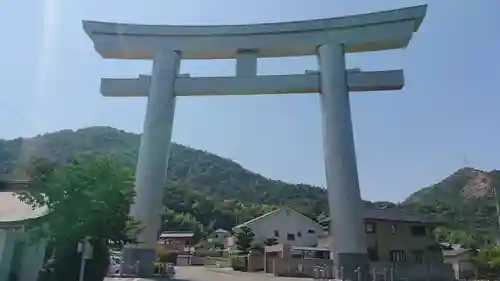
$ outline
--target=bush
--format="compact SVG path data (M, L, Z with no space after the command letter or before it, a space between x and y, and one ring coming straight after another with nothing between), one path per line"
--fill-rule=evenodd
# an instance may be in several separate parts
M164 274L165 272L164 268L165 264L163 263L155 262L154 267L155 265L154 274Z
M201 257L222 257L222 251L214 250L208 250L200 248L196 250L196 256Z
M232 257L230 261L231 261L231 267L236 271L247 271L247 258L245 257L241 257L235 256L237 257Z
M160 263L170 263L177 264L177 262L178 252L174 251L171 251L161 246L160 245L157 249L157 261Z

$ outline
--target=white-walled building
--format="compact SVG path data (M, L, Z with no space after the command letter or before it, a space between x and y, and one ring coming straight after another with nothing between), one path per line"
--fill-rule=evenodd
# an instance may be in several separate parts
M224 244L227 238L231 236L231 233L228 231L224 229L218 229L209 235L209 236L207 240L208 242L213 243L220 244Z
M289 207L283 207L283 208L273 211L248 221L233 228L234 231L244 226L246 226L252 229L255 235L254 244L262 244L266 239L275 238L280 243L296 246L313 247L317 245L319 236L323 233L322 227L316 222L295 210ZM232 243L228 243L230 247Z
M39 271L43 265L44 259L46 252L46 241L42 239L34 241L30 238L30 226L38 220L42 218L47 212L47 208L38 208L34 209L20 200L14 192L8 190L13 186L13 190L18 189L23 190L23 185L19 188L16 186L28 184L21 182L12 182L0 181L0 280L11 280L8 278L14 278L21 281L36 281L38 277Z
M477 269L477 265L474 261L474 257L477 252L475 250L467 248L463 248L462 245L458 244L440 243L443 255L444 263L450 264L453 268L455 274L455 278L458 280L470 279L475 274Z

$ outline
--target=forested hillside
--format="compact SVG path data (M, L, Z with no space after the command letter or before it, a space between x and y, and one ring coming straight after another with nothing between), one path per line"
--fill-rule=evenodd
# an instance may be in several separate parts
M441 234L441 239L452 242L468 244L475 243L493 243L500 237L499 224L496 212L496 203L498 199L496 192L500 187L500 171L496 171L486 172L471 168L464 168L457 171L440 182L432 186L419 190L408 197L399 207L409 209L427 214L442 223Z
M218 227L229 228L238 222L242 222L276 208L280 205L289 205L314 218L327 211L327 201L324 189L307 185L294 185L268 179L245 169L236 163L207 152L190 148L177 144L172 145L165 199L167 227L190 228L199 222L206 228ZM31 158L43 157L58 163L64 163L79 155L98 153L109 153L118 156L126 167L134 169L141 135L126 132L107 127L91 127L75 131L65 130L28 139L0 140L0 170L5 178L18 178L24 176L18 169L20 163L28 163Z
M171 150L168 181L165 192L165 227L169 229L194 229L206 232L216 228L230 228L236 224L284 205L288 205L315 219L323 217L328 210L326 192L322 188L301 184L290 184L265 178L244 168L231 160L222 158L210 153L175 144ZM494 171L489 173L469 168L465 168L456 172L441 182L412 194L407 200L400 204L393 204L389 202L365 202L370 207L381 205L392 208L402 208L427 214L444 223L442 239L464 240L473 238L480 241L491 240L498 232L493 192L500 179L500 172ZM115 154L124 165L134 170L141 135L126 132L108 127L91 127L75 131L65 130L26 139L0 140L0 170L4 178L21 178L24 174L17 168L23 163L27 163L32 157L43 157L58 163L64 163L79 155L97 153Z

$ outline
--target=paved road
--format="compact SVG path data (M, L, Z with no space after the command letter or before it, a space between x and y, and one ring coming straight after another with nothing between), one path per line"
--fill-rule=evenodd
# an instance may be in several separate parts
M260 273L252 273L244 272L232 271L232 269L213 269L201 267L177 267L176 270L177 271L176 278L182 281L187 281L185 280L194 281L227 281L231 280L238 281L312 281L312 279L302 278L296 278L276 277L268 274Z
M174 280L181 281L299 281L309 281L313 279L299 278L295 278L275 277L267 274L259 273L236 272L231 270L223 269L213 269L202 267L193 267L183 266L181 267L176 267L176 275ZM152 281L169 280L167 279L152 279L130 278L106 278L105 281Z

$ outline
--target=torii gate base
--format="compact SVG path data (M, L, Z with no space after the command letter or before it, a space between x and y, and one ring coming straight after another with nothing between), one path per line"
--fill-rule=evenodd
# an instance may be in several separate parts
M330 243L337 272L342 271L342 278L361 281L367 278L369 264L364 237L363 208L359 186L349 100L349 91L369 91L402 89L403 83L402 70L372 72L346 71L345 53L384 50L406 47L425 16L426 5L397 10L340 18L273 24L230 26L148 26L92 22L84 22L84 29L93 40L95 49L105 58L134 59L153 59L153 71L151 76L141 76L137 79L102 79L101 92L106 96L148 96L148 101L136 172L136 201L131 207L131 215L144 224L144 230L137 236L137 245L127 245L123 251L123 274L152 275L154 268L153 264L161 221L163 190L166 178L176 96L203 95L313 93L320 93L323 128L323 141L332 238ZM315 54L319 60L320 71L296 75L257 76L256 69L258 57L302 56ZM192 78L178 74L181 59L224 59L233 58L237 60L236 77Z

